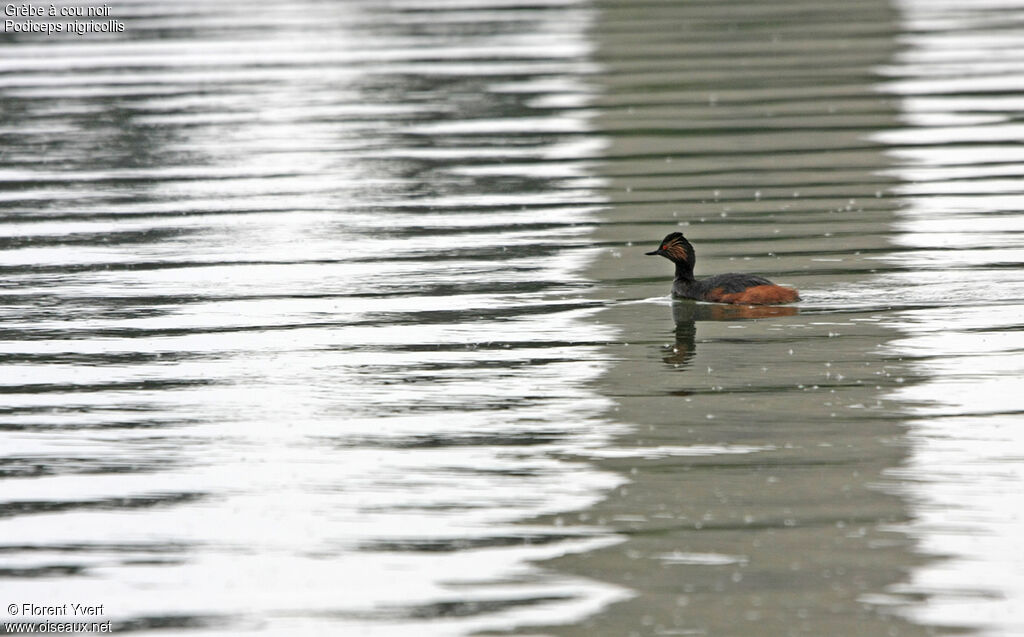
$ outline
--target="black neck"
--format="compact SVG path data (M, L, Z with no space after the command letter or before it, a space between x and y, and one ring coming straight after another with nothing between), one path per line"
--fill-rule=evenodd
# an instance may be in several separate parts
M692 264L680 261L675 263L676 267L675 277L677 280L690 281L694 281L693 269Z

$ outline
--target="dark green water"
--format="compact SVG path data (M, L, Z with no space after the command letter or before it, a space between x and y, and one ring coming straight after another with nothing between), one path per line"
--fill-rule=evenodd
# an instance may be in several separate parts
M4 621L62 619L23 614L20 605L102 604L115 630L175 634L534 635L1008 635L1024 631L1024 580L1018 545L1024 480L1020 426L1024 299L1024 188L1020 181L1024 6L1016 3L797 2L403 2L113 3L110 14L127 26L116 36L0 36L0 397L0 601L19 606ZM675 229L694 241L700 274L749 271L801 289L802 303L769 309L670 302L671 264L642 254Z

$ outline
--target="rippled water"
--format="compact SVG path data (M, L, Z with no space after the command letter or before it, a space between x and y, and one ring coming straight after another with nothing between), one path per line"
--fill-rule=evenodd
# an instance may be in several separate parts
M897 492L905 494L912 517L906 529L921 551L946 557L913 572L909 582L896 587L899 592L923 596L929 603L905 609L908 615L920 623L977 628L978 633L996 635L1024 633L1024 559L1016 545L1024 530L1024 437L1020 426L1024 400L1020 393L1024 346L1024 186L1019 177L1021 169L1019 111L1024 70L1024 6L997 3L959 4L907 1L899 7L909 35L904 49L884 71L883 90L899 97L904 128L878 137L893 146L894 174L900 178L898 193L904 205L896 222L897 244L905 249L897 263L908 271L898 273L932 306L897 314L904 337L890 345L893 352L910 360L923 381L898 390L894 397L908 404L910 454L905 465L892 470Z
M1010 634L1024 630L1024 567L1016 549L1024 479L1018 433L1024 257L1019 113L1024 6L1017 2L697 3L471 2L114 3L125 35L62 38L5 35L0 44L1 391L0 602L101 603L118 630L219 634L238 632L451 635L514 632L568 635ZM670 264L642 253L680 224L697 247L700 273L749 270L801 289L802 304L769 310L669 302Z

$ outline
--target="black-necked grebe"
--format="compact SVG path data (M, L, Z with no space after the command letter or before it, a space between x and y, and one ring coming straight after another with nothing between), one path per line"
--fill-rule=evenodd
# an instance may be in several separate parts
M645 254L664 256L676 264L676 274L672 289L673 296L713 302L750 305L770 305L790 303L800 300L799 294L795 289L777 285L760 276L734 273L716 275L698 280L694 278L695 253L692 245L680 232L674 232L664 238L658 249Z

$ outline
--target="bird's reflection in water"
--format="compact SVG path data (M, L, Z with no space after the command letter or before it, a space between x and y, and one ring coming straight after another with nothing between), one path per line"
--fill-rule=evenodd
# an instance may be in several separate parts
M800 311L795 306L759 306L698 303L690 300L677 300L672 303L673 318L675 323L675 344L667 349L668 355L663 357L664 362L678 366L687 365L696 352L696 321L726 321L767 318L796 315Z

